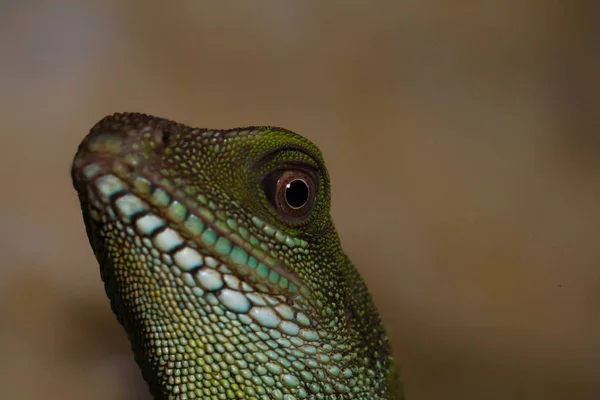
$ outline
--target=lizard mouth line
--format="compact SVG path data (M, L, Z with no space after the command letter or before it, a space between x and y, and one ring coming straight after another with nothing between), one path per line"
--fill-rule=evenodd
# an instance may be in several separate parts
M225 286L231 286L243 292L258 291L268 295L285 294L293 298L302 297L310 303L310 292L297 276L282 268L273 258L256 248L259 244L258 239L249 234L247 229L229 225L224 218L220 218L218 210L211 209L207 201L196 200L164 179L140 165L132 165L113 155L87 153L77 157L73 174L80 191L87 194L87 206L92 219L100 223L103 213L126 226L126 230L140 238L141 244L153 252L160 254L175 267L174 271L192 286L199 286L206 291L219 291ZM236 311L244 311L235 300L230 308ZM225 283L223 277L233 277L232 271L236 277Z

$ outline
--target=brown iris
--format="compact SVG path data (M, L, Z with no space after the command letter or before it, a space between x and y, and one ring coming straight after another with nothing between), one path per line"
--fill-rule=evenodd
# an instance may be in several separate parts
M316 179L313 174L297 169L290 169L286 170L277 170L270 173L266 178L264 182L264 187L268 200L281 216L287 219L301 219L309 214L313 209L316 199Z

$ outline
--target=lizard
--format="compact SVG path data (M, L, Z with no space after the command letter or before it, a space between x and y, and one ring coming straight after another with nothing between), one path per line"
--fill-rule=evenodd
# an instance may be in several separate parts
M140 113L116 113L99 121L82 141L73 160L71 175L79 200L89 242L100 267L101 277L114 314L126 332L137 363L154 399L404 399L402 384L383 323L361 275L342 248L330 214L331 193L329 176L319 147L302 136L280 127L260 126L232 129L201 129Z

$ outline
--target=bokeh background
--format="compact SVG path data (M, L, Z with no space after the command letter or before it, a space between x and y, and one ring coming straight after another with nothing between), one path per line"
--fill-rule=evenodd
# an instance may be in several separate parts
M600 35L600 5L596 2L402 0L395 2L337 1L256 1L252 2L164 1L4 1L0 1L0 394L3 399L149 399L123 332L112 315L84 229L68 169L78 143L99 118L117 111L144 111L196 126L222 128L259 124L281 125L309 137L323 149L333 181L333 212L343 243L370 285L402 364L408 400L445 399L600 399Z

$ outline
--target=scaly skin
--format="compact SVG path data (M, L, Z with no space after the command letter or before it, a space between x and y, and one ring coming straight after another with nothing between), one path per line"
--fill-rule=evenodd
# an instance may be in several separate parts
M112 308L128 334L137 361L155 399L403 399L402 390L383 325L362 278L343 251L330 215L330 181L320 151L305 138L279 127L260 127L226 130L196 129L162 119L140 114L115 114L100 121L82 142L73 163L72 178L79 195L88 237L98 262Z

